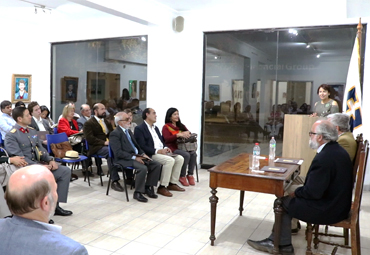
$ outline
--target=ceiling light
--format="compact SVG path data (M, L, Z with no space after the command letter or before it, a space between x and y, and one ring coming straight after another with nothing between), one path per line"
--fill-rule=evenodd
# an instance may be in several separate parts
M315 57L320 58L320 54L316 54L318 55Z
M289 33L293 34L297 36L298 35L298 31L294 29L289 29Z
M145 42L147 40L146 37L142 36L141 39L141 40Z
M310 48L310 45L308 44L307 43L306 48Z

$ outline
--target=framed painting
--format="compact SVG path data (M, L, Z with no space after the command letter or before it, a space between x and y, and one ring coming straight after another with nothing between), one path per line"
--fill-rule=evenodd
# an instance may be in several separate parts
M129 80L129 93L131 98L137 98L137 80Z
M140 91L139 97L140 101L146 101L147 86L147 82L145 81L140 81L139 84L139 93Z
M209 87L209 100L212 101L220 101L220 85L210 84Z
M76 77L72 77L66 76L61 79L61 101L64 102L75 102L77 101L78 85L78 78Z
M11 94L12 103L15 103L19 101L26 102L31 102L31 93L32 79L32 75L20 74L13 74L12 79L12 96Z
M339 108L339 112L342 112L344 92L345 87L344 84L346 83L327 83L330 88L330 98L335 100L338 104Z

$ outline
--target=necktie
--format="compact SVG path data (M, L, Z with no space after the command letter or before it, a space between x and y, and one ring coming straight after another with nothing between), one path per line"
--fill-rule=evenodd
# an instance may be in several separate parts
M130 135L128 131L128 129L126 129L125 133L129 141L135 152L135 154L138 154L138 150L137 149L133 143Z
M99 123L101 126L104 133L107 134L106 129L103 123L103 120L101 119L100 118ZM110 141L108 140L110 139L106 138L107 141Z

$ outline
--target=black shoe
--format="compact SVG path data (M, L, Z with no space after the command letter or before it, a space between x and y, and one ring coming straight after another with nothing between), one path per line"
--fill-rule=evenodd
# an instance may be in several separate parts
M54 215L64 216L68 216L72 215L72 211L65 210L58 206L57 206L55 210L55 214Z
M49 224L54 224L54 222L51 218L49 221Z
M155 194L153 187L149 187L145 189L145 193L148 197L153 198L158 198L158 196L159 195Z
M257 250L258 250L270 253L272 254L273 252L274 245L273 241L267 238L266 239L259 241L255 241L248 239L247 242L250 246ZM289 245L279 246L279 252L283 255L294 255L294 249L292 245L291 244Z
M105 174L101 171L102 172L97 172L97 176L104 176Z
M299 231L301 228L300 222L298 220L297 225L297 227L293 229L291 229L291 233L292 235L296 235Z
M140 192L134 192L133 198L139 201L140 202L148 202L148 199L143 196Z
M124 190L124 189L118 181L114 181L113 183L112 181L111 187L112 189L118 192L123 192Z
M72 173L71 174L71 179L70 180L71 182L78 179L78 176L76 174Z
M89 177L94 177L94 174L90 171L83 171L83 174L85 177L88 172Z

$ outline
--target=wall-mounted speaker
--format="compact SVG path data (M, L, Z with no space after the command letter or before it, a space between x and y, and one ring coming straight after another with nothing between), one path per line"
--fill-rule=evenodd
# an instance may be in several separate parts
M184 28L184 18L181 16L177 16L173 21L173 29L178 32L182 32Z

